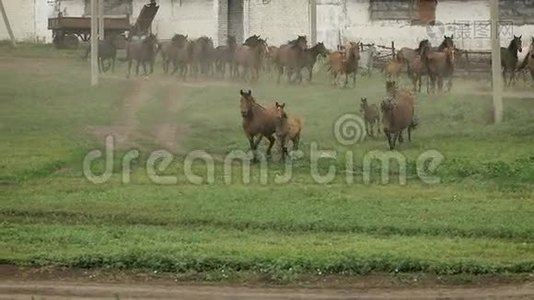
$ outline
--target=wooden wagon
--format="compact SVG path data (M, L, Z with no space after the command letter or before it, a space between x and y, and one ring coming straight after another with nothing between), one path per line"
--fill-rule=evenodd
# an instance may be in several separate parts
M57 17L48 19L48 29L53 31L53 41L57 48L61 48L77 46L78 40L87 41L91 39L91 17L66 17L59 13ZM152 22L159 8L159 6L152 2L143 7L134 25L130 25L130 16L126 15L122 17L104 17L104 32L105 36L111 36L124 35L128 32L128 35L143 35L150 32Z

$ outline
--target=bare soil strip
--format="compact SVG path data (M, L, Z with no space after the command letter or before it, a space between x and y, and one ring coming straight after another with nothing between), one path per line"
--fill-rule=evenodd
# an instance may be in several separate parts
M534 299L534 283L527 284L468 288L464 287L384 288L339 289L299 288L264 288L229 286L217 286L185 285L177 284L173 285L126 283L97 283L46 281L14 281L8 280L0 283L0 299L43 299L179 299L202 300L216 299L220 300L241 299L256 299L260 300L283 299L421 299Z

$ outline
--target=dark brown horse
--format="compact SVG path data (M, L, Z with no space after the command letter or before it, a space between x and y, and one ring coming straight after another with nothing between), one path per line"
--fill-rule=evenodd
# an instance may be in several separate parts
M231 67L233 63L233 58L237 45L236 38L233 36L228 36L226 45L218 46L215 50L215 59L214 57L217 72L224 77L226 73L226 67L227 65Z
M274 134L276 129L276 114L277 110L274 106L264 107L257 103L252 95L250 90L247 92L240 90L241 99L240 100L240 105L243 129L249 142L250 148L254 155L254 160L256 160L256 150L263 137L267 138L269 141L269 145L266 153L269 157L271 154L271 150L275 142Z
M259 79L259 72L262 66L264 58L267 52L267 45L266 40L262 39L259 35L255 35L248 38L243 45L237 47L234 56L234 64L232 73L233 73L235 77L240 77L245 80L250 72L250 79L253 83ZM240 76L239 74L240 66L243 70Z
M199 74L208 75L212 69L212 61L213 57L214 47L212 39L206 36L202 36L194 41L192 44L192 60L191 64L192 70L192 74L197 78Z
M111 67L113 73L115 69L115 64L117 52L119 36L106 36L106 39L98 41L98 67L100 73L108 71ZM91 49L92 48L88 47L84 56L84 58L86 61L90 53ZM107 61L109 64L106 68L105 62Z
M153 68L155 59L158 49L158 45L157 36L151 34L140 40L130 40L127 44L127 54L128 68L127 77L129 77L131 73L131 67L134 60L136 61L136 75L139 75L139 67L142 63L145 77L149 74L147 71L147 63L150 68L150 73L153 73Z
M280 46L274 59L275 64L278 72L277 83L280 83L280 79L284 71L285 71L288 77L288 82L291 83L292 82L293 74L296 74L299 80L302 81L302 77L300 71L304 63L303 64L305 50L307 47L307 40L306 36L298 36L298 38L294 40L290 41L286 44Z
M322 42L320 42L313 46L313 47L305 49L301 62L302 62L301 68L303 68L307 69L309 75L308 80L310 83L312 80L313 68L316 62L319 55L326 57L329 53L328 51ZM299 73L301 72L299 69Z
M516 68L518 63L518 52L522 52L522 45L521 36L518 37L514 35L514 38L510 42L508 48L501 47L501 65L503 69L502 73L503 79L505 85L510 86L515 79L516 72ZM509 74L508 83L506 78L507 74Z
M360 57L360 48L359 43L351 42L342 50L333 52L329 55L327 63L329 72L333 75L333 84L337 86L337 79L339 75L345 75L345 80L344 87L348 86L348 79L349 75L352 75L353 87L355 87L356 74Z
M187 40L188 36L180 34L175 34L171 40L171 41L160 43L160 51L162 59L162 64L163 70L167 75L169 71L169 66L172 62L173 67L172 74L174 74L180 67L182 70L182 75L184 75L184 67L187 68L188 57L189 59L187 48Z

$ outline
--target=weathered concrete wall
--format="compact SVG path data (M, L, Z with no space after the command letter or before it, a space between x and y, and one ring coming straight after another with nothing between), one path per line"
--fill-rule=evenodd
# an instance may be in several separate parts
M262 0L249 0L248 11L245 11L245 36L249 36L255 34L261 34L262 37L268 38L268 43L274 45L279 45L297 37L297 35L305 35L310 37L310 23L309 0L293 0L289 1L273 0L265 2ZM244 8L247 9L247 4Z

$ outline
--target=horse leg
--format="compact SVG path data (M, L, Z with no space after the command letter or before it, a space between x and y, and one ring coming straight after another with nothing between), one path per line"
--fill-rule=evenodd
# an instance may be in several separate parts
M408 141L411 142L411 127L409 126L407 130L408 132Z
M128 59L128 69L126 77L129 78L131 73L132 62L131 58L129 61Z
M447 91L450 92L452 88L453 83L452 82L452 77L453 76L449 77L447 84Z
M112 60L112 73L114 73L115 69L115 65L116 57L113 57Z
M392 136L390 132L388 131L386 132L385 133L385 134L387 138L390 150L394 150L395 144L394 146L394 141L392 141Z
M297 151L299 147L300 135L298 135L294 137L293 140L293 150L296 151Z
M142 63L144 74L144 76L148 76L146 65L146 63L144 60Z
M313 71L313 67L309 67L311 68L308 68L309 75L308 80L308 82L312 82Z
M136 76L140 75L139 74L140 61L138 60L136 60Z
M291 84L292 83L291 78L292 80L292 74L293 70L290 66L289 68L288 66L287 71L288 84Z
M515 68L511 70L510 79L510 85L514 85L515 87L516 81L516 75Z
M271 150L276 140L272 134L271 136L267 137L269 141L269 145L266 152L266 154L269 158L271 155Z
M437 79L438 89L439 93L442 93L443 91L443 78L440 74L440 77L439 75Z
M345 89L348 85L348 78L349 74L347 73L345 73L345 80L344 87Z
M353 88L357 87L356 86L356 72L353 72L352 75Z

